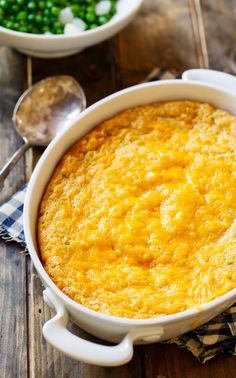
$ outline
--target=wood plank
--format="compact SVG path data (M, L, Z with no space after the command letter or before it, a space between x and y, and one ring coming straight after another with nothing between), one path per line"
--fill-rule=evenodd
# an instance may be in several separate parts
M201 4L204 28L205 30L206 44L208 52L210 67L219 70L236 74L236 53L235 49L236 41L236 30L235 26L236 8L236 2L233 0L226 0L228 1L221 0L217 1L211 0L201 0Z
M1 240L0 245L0 307L1 308L0 315L1 338L0 347L0 374L1 378L6 377L26 377L28 368L27 365L27 326L26 289L25 262L25 257L20 254L21 248L13 242L8 245Z
M1 330L0 355L0 377L26 377L28 369L27 364L27 307L26 282L26 257L19 252L23 249L14 243L7 244L1 240L0 245L0 323ZM11 119L14 106L25 85L25 58L8 48L0 47L0 137L1 143L0 166L9 158L22 142L20 138L13 129ZM4 187L0 193L0 201L4 202L10 195L14 193L24 180L24 162L23 159L17 165L6 180Z
M203 22L202 11L201 7L200 0L189 0L189 8L191 15L192 22L192 26L195 43L198 60L199 64L199 68L209 68L209 63L207 47L206 42L204 26Z
M25 88L25 58L21 55L8 48L2 47L0 49L0 116L1 114L0 123L0 133L1 146L0 163L2 167L8 159L16 150L23 143L22 140L13 127L12 118L13 110L16 102L22 92ZM14 193L17 188L24 182L24 159L21 159L5 181L4 186L1 190L1 201L3 202Z
M119 67L121 80L121 86L124 87L138 83L151 71L153 67L158 67L175 71L179 73L190 67L198 67L200 63L198 59L194 37L192 26L192 21L187 0L179 0L178 2L173 0L146 0L141 12L137 16L136 20L132 23L116 37L115 42L116 48L115 48L117 67Z
M36 59L32 59L32 65L33 83L45 77L50 76L64 74L72 75L82 86L85 92L87 100L87 104L89 105L102 98L112 93L117 90L117 75L114 67L115 65L113 53L113 46L111 41L108 41L87 49L72 57L61 59L46 60Z
M185 348L181 349L174 345L156 344L148 347L149 352L146 356L146 378L196 378L235 378L235 358L231 356L223 355L218 356L204 364L202 364L189 352Z

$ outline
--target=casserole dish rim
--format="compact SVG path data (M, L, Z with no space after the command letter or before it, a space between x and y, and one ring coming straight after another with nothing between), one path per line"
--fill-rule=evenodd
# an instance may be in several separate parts
M197 308L193 308L172 314L143 319L120 317L101 313L84 306L70 298L59 289L52 280L44 268L42 264L33 242L29 224L32 195L36 179L42 174L42 168L47 160L51 152L58 143L69 131L74 126L81 120L87 117L87 115L95 111L102 105L111 102L115 99L143 88L177 85L191 85L214 89L219 91L223 94L232 96L236 103L236 97L234 93L217 85L210 84L206 84L200 81L184 81L179 79L154 82L136 85L122 90L111 95L95 103L88 108L67 128L58 135L47 148L40 159L32 175L27 191L25 202L23 217L25 234L26 240L30 255L35 267L43 281L45 286L51 288L54 294L58 297L75 311L82 312L91 316L110 323L121 324L133 326L155 325L175 322L179 320L188 319L196 316L205 311L213 309L219 305L230 299L236 298L236 288L233 289L209 302L202 304ZM87 132L83 132L83 136L96 127L100 123L95 123ZM54 170L58 163L60 159L55 162ZM61 159L65 152L61 152ZM37 229L37 223L35 227L34 233ZM145 100L144 102L139 105L145 104ZM175 101L170 99L169 101ZM188 99L186 95L186 100ZM75 139L79 140L80 138ZM51 176L50 174L49 181Z

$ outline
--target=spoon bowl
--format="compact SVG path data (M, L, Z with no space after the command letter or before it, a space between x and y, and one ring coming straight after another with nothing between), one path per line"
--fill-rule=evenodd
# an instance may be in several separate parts
M0 172L0 187L9 173L16 163L25 152L29 148L33 146L47 146L58 133L70 123L77 118L81 111L85 109L86 105L86 100L84 92L82 88L79 84L73 77L64 75L49 77L40 81L25 91L16 103L13 114L13 122L16 130L25 142L6 164Z
M76 118L86 105L86 101L84 93L81 87L75 79L69 76L63 76L50 77L42 80L30 88L21 96L16 104L13 115L13 121L16 129L23 139L28 141L32 145L47 146L61 129L65 127L71 120Z

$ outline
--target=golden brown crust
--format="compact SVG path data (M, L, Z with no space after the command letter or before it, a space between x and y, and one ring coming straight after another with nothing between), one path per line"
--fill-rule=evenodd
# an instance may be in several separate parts
M236 119L231 115L210 105L191 101L176 101L140 106L123 112L104 122L74 145L61 159L48 185L41 203L38 227L38 242L43 263L47 272L62 291L76 301L94 310L112 315L136 318L145 318L178 312L208 302L235 287L236 203L235 199L236 179Z

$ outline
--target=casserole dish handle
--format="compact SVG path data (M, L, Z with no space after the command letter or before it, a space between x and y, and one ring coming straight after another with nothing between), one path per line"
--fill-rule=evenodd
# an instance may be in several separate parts
M206 69L192 69L185 71L182 75L182 79L185 81L193 80L194 81L204 82L210 84L216 85L222 88L230 91L235 93L236 91L236 77L230 74L214 70Z
M133 353L133 344L134 340L141 339L155 338L155 342L161 337L163 333L161 329L159 333L153 330L142 330L130 332L126 335L120 343L114 346L106 346L85 340L80 337L73 334L66 328L68 321L68 314L66 309L58 298L53 293L48 287L43 293L44 300L50 307L54 307L57 312L55 316L44 324L43 329L43 334L46 340L53 346L64 354L76 360L82 361L86 363L103 366L118 366L127 363L132 359Z

